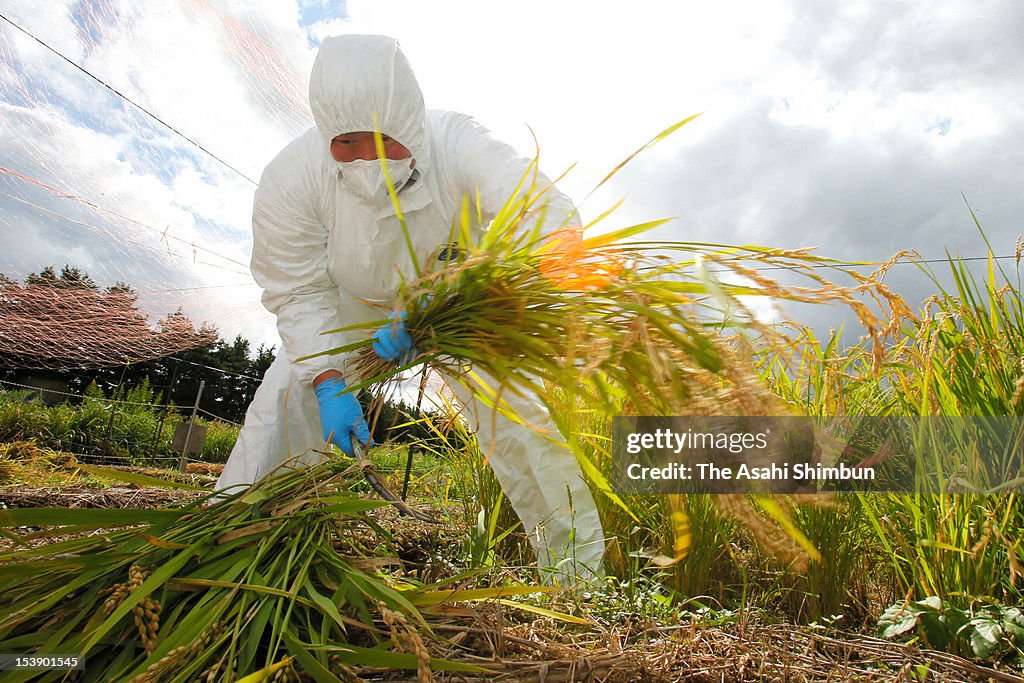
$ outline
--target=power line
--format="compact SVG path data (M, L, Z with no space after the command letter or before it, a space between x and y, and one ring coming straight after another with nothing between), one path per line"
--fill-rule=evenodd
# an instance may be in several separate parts
M958 257L949 259L938 258L928 259L919 259L907 261L901 260L895 261L890 265L894 266L923 263L927 264L957 262L966 262L987 261L991 257L990 256ZM822 264L800 265L801 268L819 269L826 268L834 268L838 266L857 267L881 266L887 261L878 261L876 262L860 262L829 264ZM793 270L786 266L763 266L748 269L754 271L781 270ZM1018 255L1011 255L991 256L994 261L1018 259ZM716 273L733 272L727 269L711 271Z
M20 389L33 391L43 393L79 398L85 400L89 400L100 403L130 405L163 408L162 404L138 402L111 398L89 396L84 394L76 393L64 392L48 388L23 384L0 379L0 391L3 385L17 387Z
M115 88L4 15L0 12L0 19L35 41L46 49L145 114L198 149L255 186L260 184L232 165L162 119ZM920 259L912 262L898 261L891 265L905 265L909 263L947 263L949 259ZM763 266L750 269L756 271L781 270L791 270L785 266ZM966 262L987 260L989 256L979 256L975 257L962 257L955 260ZM834 266L826 264L813 264L805 267L813 269L830 268ZM992 257L996 260L1018 259L1017 254ZM880 265L885 262L880 261L876 263L869 262L850 264L856 266ZM182 288L184 289L154 290L155 291L187 291L207 288ZM222 285L225 287L242 285Z
M199 143L166 122L107 83L55 49L45 42L1 13L0 18L11 26L18 30L81 72L142 112L160 124L221 164L252 184L258 187L258 182L254 180L236 168L220 157L208 150Z
M246 287L259 286L254 282L249 282L245 283L202 286L179 288L161 289L141 290L134 293L139 295L161 293L191 291L204 290L237 287Z
M167 356L166 358L198 367L218 372L222 374L249 379L256 381L262 381L261 378L255 377L248 375L227 371L217 368L179 358L173 355L171 356Z
M218 421L242 428L243 425L232 421L200 408L197 408L197 412L212 418Z

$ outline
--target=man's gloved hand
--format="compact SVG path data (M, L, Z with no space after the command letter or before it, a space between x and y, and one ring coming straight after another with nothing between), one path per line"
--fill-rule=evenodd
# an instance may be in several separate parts
M371 438L360 403L353 393L342 393L346 386L342 377L334 377L321 382L314 389L319 404L320 418L324 441L333 441L349 458L356 458L352 443L352 434L361 444L370 445Z
M380 328L374 334L373 348L377 355L384 360L391 361L407 362L415 353L411 336L404 326L407 315L405 311L395 311L390 318L395 321Z

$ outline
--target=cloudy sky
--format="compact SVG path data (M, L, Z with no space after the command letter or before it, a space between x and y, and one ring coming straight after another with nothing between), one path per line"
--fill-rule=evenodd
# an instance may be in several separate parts
M1024 79L1024 4L1011 0L847 2L792 0L717 3L540 1L431 3L381 0L172 0L168 2L0 0L0 185L0 272L19 278L50 264L80 266L105 285L124 279L143 293L142 301L156 316L178 308L217 325L225 337L241 333L258 343L277 343L272 322L247 271L252 193L263 166L310 122L305 96L309 69L323 36L345 33L382 33L398 37L416 71L428 106L469 112L527 154L539 140L542 166L551 176L577 164L562 186L590 217L626 196L615 225L673 216L658 238L818 248L824 256L882 262L901 249L914 249L929 258L984 255L986 249L967 208L973 207L997 253L1012 255L1024 212ZM589 192L614 165L667 125L699 111L703 116L639 158L599 193ZM914 267L893 270L889 281L916 303L931 290ZM821 327L839 324L839 312L800 309L792 314Z

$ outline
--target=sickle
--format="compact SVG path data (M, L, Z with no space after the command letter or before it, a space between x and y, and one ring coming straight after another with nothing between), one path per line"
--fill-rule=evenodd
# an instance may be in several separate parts
M382 482L379 474L373 469L372 464L367 455L367 450L353 434L352 439L353 448L364 477L373 490L383 499L389 502L397 508L401 514L429 524L440 524L441 522L426 514L411 507L387 488Z

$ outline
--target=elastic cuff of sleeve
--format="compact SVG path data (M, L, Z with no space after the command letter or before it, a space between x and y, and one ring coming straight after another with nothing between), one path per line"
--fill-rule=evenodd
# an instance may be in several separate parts
M291 372L293 377L301 382L311 385L313 380L322 373L332 370L336 370L345 375L347 374L342 366L345 360L337 357L324 357L300 361L290 360Z
M342 377L333 377L322 382L314 388L315 395L319 398L326 396L333 396L338 394L345 390L346 384Z

